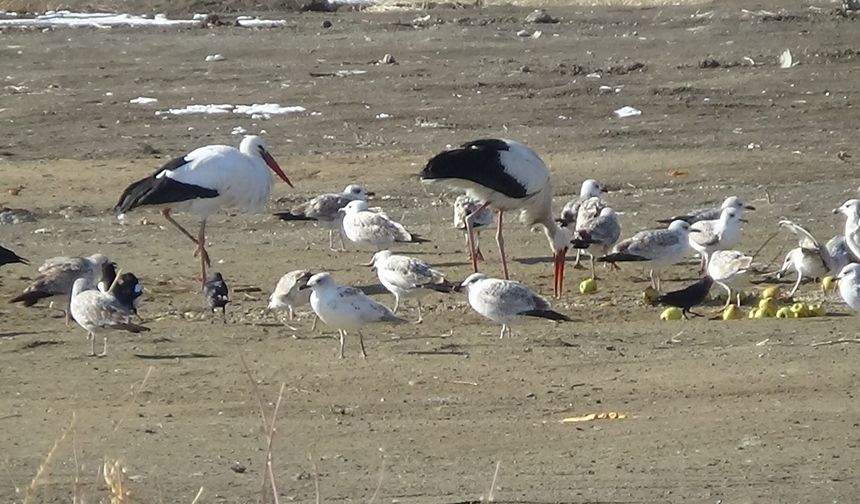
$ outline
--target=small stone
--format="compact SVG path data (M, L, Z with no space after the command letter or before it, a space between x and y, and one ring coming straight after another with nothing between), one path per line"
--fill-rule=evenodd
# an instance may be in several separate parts
M381 60L379 60L380 65L381 64L395 64L397 63L395 58L390 54L385 54Z
M24 209L4 208L0 213L0 224L9 225L36 222L37 220L35 216L29 211Z
M719 61L713 58L706 58L699 63L699 68L706 69L714 68L718 68L722 65Z
M558 23L559 19L554 17L550 15L543 9L536 9L526 16L525 22L530 23Z
M322 28L331 28L332 26L332 22L328 20L324 20L322 23Z
M246 468L244 465L237 461L236 461L231 464L230 469L234 472L240 474L242 474L246 472Z

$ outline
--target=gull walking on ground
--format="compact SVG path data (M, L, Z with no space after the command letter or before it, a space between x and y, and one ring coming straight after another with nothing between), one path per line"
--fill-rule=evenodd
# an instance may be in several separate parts
M343 214L339 211L352 201L358 200L367 201L369 196L373 196L374 192L368 192L363 186L356 184L349 184L342 193L330 193L319 195L304 203L295 207L288 211L279 212L272 214L284 221L314 221L318 226L329 229L329 242L330 250L335 251L333 235L336 230L340 239L341 246L340 251L346 251L342 231Z
M376 252L371 261L372 268L376 271L379 280L385 288L395 296L395 304L391 312L396 313L402 298L416 298L418 317L416 323L421 323L423 319L421 311L421 297L433 291L445 293L453 292L455 286L446 280L440 272L435 270L427 263L419 259L403 255L395 255L387 250Z
M344 214L343 221L343 232L349 240L357 244L366 244L374 246L379 250L385 246L397 243L421 243L429 241L407 231L403 225L395 221L383 213L370 212L366 201L354 200L339 211Z
M557 222L564 228L573 233L582 225L587 221L598 216L603 207L608 205L600 198L605 189L601 183L593 179L588 179L582 182L579 195L570 200L564 205ZM579 269L582 251L578 249L573 267ZM589 201L589 205L584 205L585 201Z
M356 288L337 285L330 273L324 272L313 275L302 289L312 289L310 304L316 314L325 324L339 330L339 359L344 357L345 338L348 331L354 331L358 334L362 358L367 358L361 328L368 324L384 322L393 323L405 323L406 321L393 314L390 309L370 298L360 290Z
M724 308L729 306L733 301L733 293L732 286L735 281L748 272L752 264L753 257L736 250L719 250L714 252L711 256L707 266L707 273L715 282L727 291L727 298ZM741 306L741 296L739 291L736 300L738 308Z
M837 277L840 295L846 303L855 311L860 312L860 264L856 263L852 263L843 268Z
M691 230L690 224L682 220L675 220L665 229L648 230L640 231L630 238L623 240L614 246L610 253L598 258L598 262L647 262L651 266L649 275L652 287L658 291L661 291L660 272L666 267L676 263L686 256L689 250L689 233L698 231Z
M466 219L469 215L474 214L472 218L472 228L474 233L474 237L476 258L479 261L484 261L484 257L480 249L479 242L479 235L482 230L491 226L493 222L493 212L491 208L487 207L479 209L481 205L478 201L464 194L458 196L455 201L453 207L454 211L453 224L455 228L463 230L466 243L467 252L470 253L469 248L469 238L467 228Z
M722 210L718 219L714 220L700 220L690 225L691 231L696 230L689 237L689 245L701 255L701 271L705 271L711 254L717 250L728 249L739 241L742 230L742 223L748 222L740 216L741 211L730 207Z
M727 208L733 208L739 212L737 217L743 217L744 210L755 210L755 207L745 204L741 199L736 196L732 196L725 199L720 207L700 208L683 215L677 216L667 219L661 219L657 221L664 224L668 224L676 220L682 220L692 224L704 220L715 220L719 218L722 211Z
M73 284L70 307L71 315L78 325L88 332L88 339L91 344L90 356L107 356L107 332L114 330L122 330L134 333L149 331L147 327L135 324L131 321L134 313L121 303L111 294L88 288L92 286L86 278L78 278ZM99 354L95 354L95 333L104 333L103 340L103 351Z
M840 213L845 216L846 220L844 228L844 237L847 245L856 260L860 260L860 199L849 199L838 208L833 210L834 213Z
M604 206L596 217L591 218L582 223L573 234L573 242L582 241L585 247L597 246L601 248L601 255L606 256L619 239L621 232L621 227L615 212L611 207ZM594 254L590 254L591 278L596 278L595 267L595 259Z
M467 292L469 305L482 316L502 325L500 338L504 338L506 333L511 336L511 323L524 316L550 319L556 321L572 321L567 316L552 310L550 303L523 284L515 281L492 278L480 273L473 273L458 286L456 290Z

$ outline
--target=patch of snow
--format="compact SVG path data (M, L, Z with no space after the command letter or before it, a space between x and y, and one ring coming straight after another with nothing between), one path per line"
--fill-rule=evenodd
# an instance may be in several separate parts
M131 104L137 104L144 105L156 103L159 101L155 98L147 97L139 97L129 100L130 105Z
M614 111L615 117L622 118L638 116L642 114L642 111L633 107L629 106L625 106Z
M247 131L244 127L240 126L237 126L232 129L231 134L234 135L243 135L248 132Z
M376 119L386 119L391 117L391 115L383 112L384 113L379 113L375 115Z
M236 21L239 26L253 28L268 28L282 26L286 25L287 21L283 20L261 19L256 17L246 16L237 16Z
M223 55L219 54L213 54L211 55L207 55L205 59L206 62L213 62L222 61L226 58Z
M192 26L201 24L199 20L181 20L169 19L161 13L151 18L129 14L115 13L77 13L66 10L48 11L35 17L11 19L0 19L0 27L99 27L122 26L147 27L156 26Z
M241 105L223 104L189 105L183 108L172 108L165 111L157 111L156 115L220 114L232 112L238 114L250 115L252 119L268 119L273 115L280 115L292 113L300 113L306 111L305 107L297 106L289 106L285 107L274 103L267 103L263 104Z

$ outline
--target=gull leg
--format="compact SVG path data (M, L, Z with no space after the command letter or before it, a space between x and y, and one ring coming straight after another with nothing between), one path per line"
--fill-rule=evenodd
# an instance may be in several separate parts
M314 314L314 320L311 329L312 332L316 331L317 323L319 321L319 317Z
M505 331L507 326L504 324L503 323L500 333L500 339L503 339L505 334Z
M420 324L424 321L422 316L420 299L416 299L417 304L418 318L416 322L416 324Z
M732 291L730 287L726 284L721 282L716 282L727 291L727 298L726 303L723 307L723 309L727 308L732 302ZM740 307L740 301L739 303L740 296L738 293L738 307Z
M345 246L344 238L342 228L341 226L339 229L338 227L338 233L341 245L340 251L342 252L346 252L347 250Z
M363 336L360 330L357 331L359 337L359 341L362 360L367 358L367 356L363 339Z
M294 311L292 306L290 305L289 304L288 309L289 320L294 320Z
M509 279L509 275L504 247L504 240L502 235L503 219L503 211L498 211L498 217L496 239L502 264L502 266L504 277L507 281Z
M399 302L400 300L399 296L395 294L395 304L391 312L396 314L396 313L399 306Z
M346 332L345 330L339 329L339 359L343 359L344 357L344 352L345 340Z
M107 343L108 337L105 335L103 338L103 351L97 356L101 357L106 357L107 355Z
M330 249L331 251L335 251L334 245L333 238L334 229L330 229L329 232L329 239Z
M91 350L89 356L95 356L97 355L95 351L95 338L94 333L90 332L88 332L88 334L87 338L90 342L91 344Z
M792 289L789 294L789 297L793 297L800 285L802 280L802 274L798 271L797 275L797 279Z
M476 215L490 204L487 202L481 205L472 213L466 216L465 220L467 240L469 249L470 257L472 261L473 268L473 272L478 272L478 268L477 263L478 259L476 249L476 245L475 234L473 226L473 220Z
M654 268L650 269L649 276L651 283L652 288L657 289L655 290L659 291L659 287L658 287L656 282L655 279Z
M595 262L595 258L593 254L590 255L591 276L592 279L596 279Z
M577 248L576 252L575 261L572 267L576 269L582 268L581 267L581 250Z

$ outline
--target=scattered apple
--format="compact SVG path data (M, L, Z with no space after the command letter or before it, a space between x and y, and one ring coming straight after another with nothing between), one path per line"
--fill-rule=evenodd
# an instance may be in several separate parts
M722 320L735 320L740 319L744 316L742 310L733 304L726 307L722 314Z
M666 308L661 314L660 319L665 321L668 320L679 320L683 318L683 314L681 309L676 307Z
M579 290L581 294L588 294L593 293L597 291L597 284L595 280L591 278L589 278L582 281L579 285Z
M786 306L779 308L776 313L776 318L793 318L793 315L790 308Z

